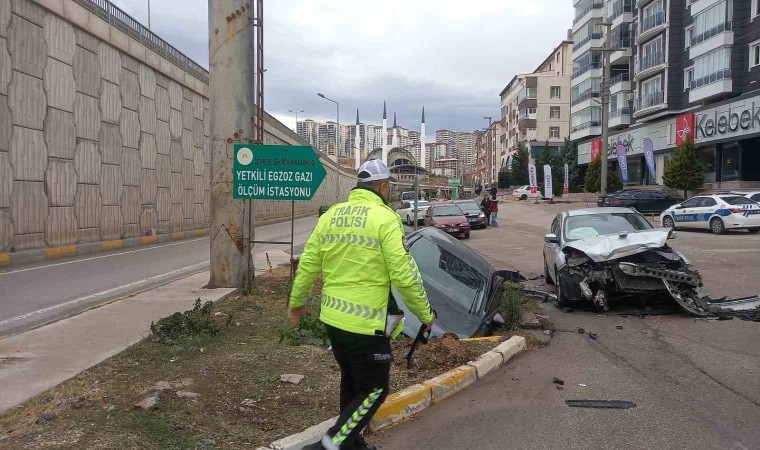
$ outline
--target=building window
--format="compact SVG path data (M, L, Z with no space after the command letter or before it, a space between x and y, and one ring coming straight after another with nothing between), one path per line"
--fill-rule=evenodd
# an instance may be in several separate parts
M550 108L550 118L553 119L560 119L560 107L558 106L553 106L551 107Z
M692 90L715 82L730 77L730 71L731 47L724 47L706 54L694 60L694 81L691 86Z
M751 3L751 16L754 18L760 15L760 1L758 0L752 0Z
M550 90L550 97L553 98L559 98L561 95L561 87L559 86L552 86Z
M684 90L689 90L692 82L694 78L694 70L693 66L689 67L684 70Z
M749 63L749 68L751 69L756 66L760 65L760 41L755 41L749 45L750 54Z
M561 136L560 135L559 127L550 127L550 138L557 139Z
M559 52L556 56L556 62L559 62L560 60L560 54Z
M691 40L693 36L693 26L690 26L685 29L685 48L689 48L691 45Z

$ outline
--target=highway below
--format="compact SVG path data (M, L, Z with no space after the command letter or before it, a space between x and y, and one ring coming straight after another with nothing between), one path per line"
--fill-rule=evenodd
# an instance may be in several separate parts
M43 324L79 313L93 306L102 304L140 292L192 274L207 271L209 267L209 237L203 237L142 247L119 250L57 260L0 270L0 336L15 334ZM281 241L290 239L289 222L256 227L256 239ZM266 254L270 253L270 260L282 261L282 256L289 251L289 245L257 244L253 251L258 269L266 259ZM316 223L316 216L295 220L295 241L297 251L303 246Z

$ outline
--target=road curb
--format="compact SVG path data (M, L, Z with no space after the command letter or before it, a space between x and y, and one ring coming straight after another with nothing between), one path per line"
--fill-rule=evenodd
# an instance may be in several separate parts
M39 249L17 252L0 253L0 268L10 267L74 256L78 256L119 249L138 247L208 235L210 229L200 229L195 230L150 236L144 236L125 239L105 241Z
M526 348L526 338L519 336L513 336L477 359L431 379L390 395L376 413L368 427L370 432L374 433L391 427L458 393L503 365ZM335 422L337 416L303 431L274 442L267 448L278 450L296 450L319 441L324 434Z

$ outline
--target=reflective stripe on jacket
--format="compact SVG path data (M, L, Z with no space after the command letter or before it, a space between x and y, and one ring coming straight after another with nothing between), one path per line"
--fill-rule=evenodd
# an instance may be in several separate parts
M431 310L420 274L416 264L404 247L404 229L399 215L385 204L377 193L357 187L351 193L347 202L333 205L319 220L304 249L288 302L290 307L302 307L310 295L314 283L319 273L323 273L323 282L320 320L329 325L350 332L366 335L379 335L384 333L391 284L397 288L409 310L423 323L429 323L432 319Z

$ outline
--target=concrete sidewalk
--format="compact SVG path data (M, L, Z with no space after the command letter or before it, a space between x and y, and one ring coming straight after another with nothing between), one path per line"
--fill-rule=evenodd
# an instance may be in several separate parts
M148 335L150 323L175 312L189 310L198 297L202 302L217 301L235 289L203 289L209 279L209 272L202 272L83 313L21 334L0 340L0 405L0 413L22 403L135 344Z

